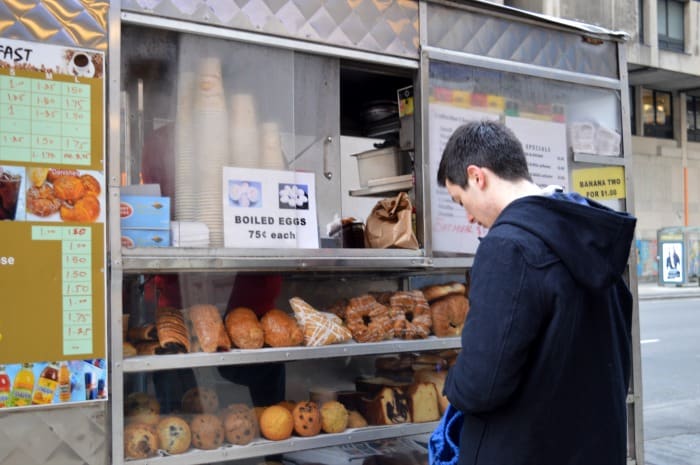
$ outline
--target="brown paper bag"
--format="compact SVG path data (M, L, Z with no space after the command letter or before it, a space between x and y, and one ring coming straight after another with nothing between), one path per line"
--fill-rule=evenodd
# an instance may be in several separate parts
M366 222L365 231L365 246L369 248L395 248L418 249L419 245L412 228L412 212L413 208L407 193L401 191L396 198L383 199L376 204Z

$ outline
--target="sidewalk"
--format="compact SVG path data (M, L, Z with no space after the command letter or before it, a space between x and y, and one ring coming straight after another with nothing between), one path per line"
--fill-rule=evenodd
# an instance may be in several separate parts
M700 286L696 283L694 283L681 287L669 285L660 285L655 282L649 283L645 282L638 285L638 294L639 300L663 299L676 298L689 298L700 297Z

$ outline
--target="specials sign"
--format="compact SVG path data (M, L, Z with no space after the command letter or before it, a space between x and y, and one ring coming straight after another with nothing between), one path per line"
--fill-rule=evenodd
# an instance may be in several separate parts
M314 173L243 168L225 167L223 171L223 199L224 247L241 248L319 248Z

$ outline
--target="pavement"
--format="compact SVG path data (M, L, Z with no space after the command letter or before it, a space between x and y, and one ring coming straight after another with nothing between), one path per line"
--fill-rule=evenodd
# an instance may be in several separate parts
M697 281L684 285L672 285L668 284L664 285L660 285L656 282L640 282L638 285L638 296L639 300L667 299L676 298L696 298L700 297L700 286Z

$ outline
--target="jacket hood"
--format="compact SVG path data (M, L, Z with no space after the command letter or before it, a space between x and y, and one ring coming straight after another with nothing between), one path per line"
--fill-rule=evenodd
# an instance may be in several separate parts
M626 213L613 210L603 205L574 193L558 193L551 196L528 196L515 200L503 210L491 228L495 229L502 224L511 224L528 231L539 238L558 256L577 282L590 289L605 289L618 279L624 271L628 261L636 223L636 218Z

